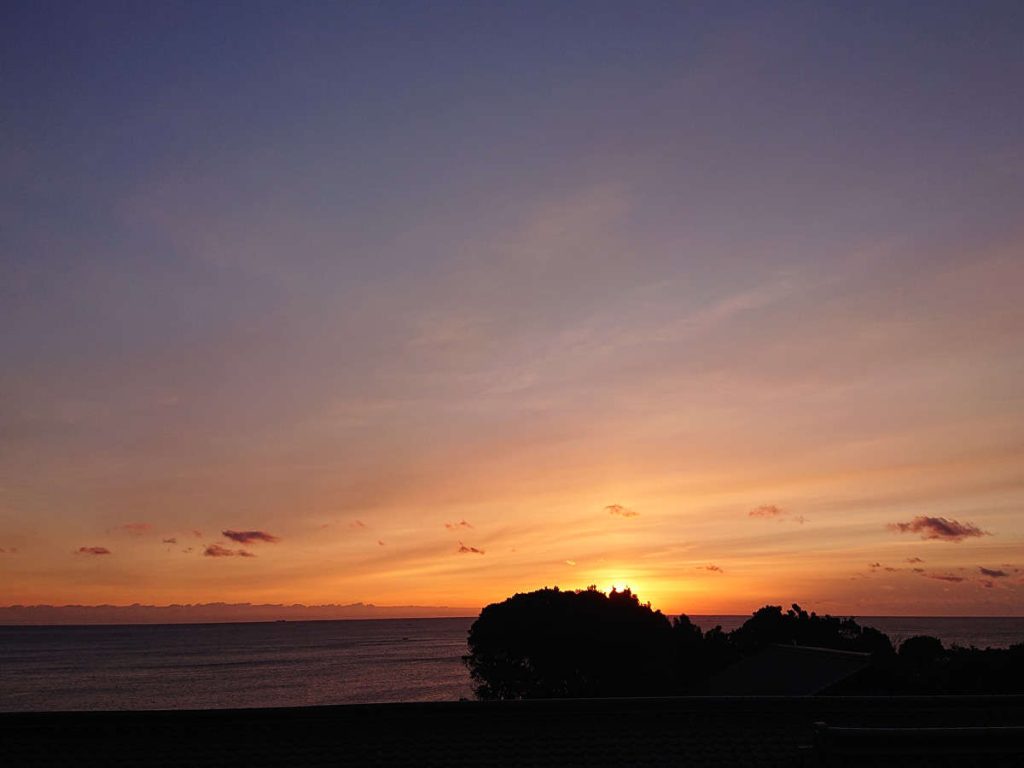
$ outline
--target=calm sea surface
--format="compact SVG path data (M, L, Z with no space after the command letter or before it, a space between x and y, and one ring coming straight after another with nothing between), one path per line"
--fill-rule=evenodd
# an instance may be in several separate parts
M466 634L472 618L187 625L58 627L0 627L0 711L264 707L373 702L453 700L471 696L470 680L460 658L466 651ZM858 619L887 633L895 642L917 634L931 634L948 643L1000 647L1024 641L1024 618L877 618ZM718 624L729 630L741 624L746 616L694 617L694 621L706 629Z

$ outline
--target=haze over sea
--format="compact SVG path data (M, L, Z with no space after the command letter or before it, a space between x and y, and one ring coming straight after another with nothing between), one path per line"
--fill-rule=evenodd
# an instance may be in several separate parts
M470 679L461 661L472 618L413 619L178 625L0 627L0 711L186 709L298 706L380 702L455 700L472 696ZM895 643L921 633L938 637L946 644L1003 647L1024 641L1024 617L860 617L859 622L886 632ZM746 616L693 616L704 630L719 624L727 630L740 626Z

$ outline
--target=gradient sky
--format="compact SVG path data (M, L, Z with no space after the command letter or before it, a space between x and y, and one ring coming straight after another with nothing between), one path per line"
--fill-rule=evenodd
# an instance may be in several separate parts
M0 22L0 604L248 601L479 606L534 587L627 584L666 612L746 612L770 601L854 614L1024 614L1024 7L1019 3L308 3L3 3Z

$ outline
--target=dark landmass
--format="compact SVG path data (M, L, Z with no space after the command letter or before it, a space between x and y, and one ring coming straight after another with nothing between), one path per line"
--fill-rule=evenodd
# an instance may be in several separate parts
M128 606L101 605L97 606L72 605L58 606L45 605L0 607L0 625L81 625L104 624L154 624L248 622L402 618L471 617L477 613L476 609L441 606L378 606L365 603L313 605L291 604L205 603L161 606L135 604Z
M795 604L786 612L779 606L764 606L731 633L716 627L705 632L683 615L672 620L638 600L630 591L603 593L593 588L564 592L557 588L519 594L485 608L469 630L467 663L478 699L502 699L700 695L722 693L788 694L797 692L853 695L962 694L1024 694L1024 642L998 650L944 646L937 638L922 636L907 638L897 649L886 634L847 618L816 615ZM794 680L778 680L777 670L784 663ZM799 648L812 653L779 655L777 648Z

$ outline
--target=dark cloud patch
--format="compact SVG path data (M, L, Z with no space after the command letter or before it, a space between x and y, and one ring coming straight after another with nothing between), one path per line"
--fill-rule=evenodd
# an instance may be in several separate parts
M904 561L911 564L922 563L926 562L922 558L918 557L912 557L908 558Z
M965 577L947 574L927 574L927 578L928 578L955 583L959 583L965 581Z
M349 527L353 529L366 529L367 525L362 521L357 519L349 523Z
M15 554L19 551L17 548L13 547L6 548L0 547L0 554Z
M202 532L200 530L194 529L190 532L197 538L202 538L203 536Z
M895 572L899 570L900 569L893 567L889 566L885 566L883 570L887 572Z
M640 516L639 513L620 504L611 504L604 508L609 514L629 518Z
M702 566L697 567L710 572L723 573L725 572L720 566L712 564Z
M925 571L925 569L920 567L916 567L912 569L910 569L914 572L919 574L923 574Z
M385 546L385 542L384 541L379 539L377 542L378 546L382 546L381 547Z
M226 548L218 544L211 544L206 547L203 554L208 557L228 557L233 556L236 554L234 550Z
M979 583L985 588L992 589L995 585L993 581L989 580L981 580Z
M169 544L177 544L177 538L175 537L170 537L162 540L162 543Z
M256 555L243 549L233 550L217 544L211 544L206 547L203 554L208 557L231 557L236 556L246 558L251 558L256 557Z
M479 554L481 555L485 554L484 550L474 547L465 545L464 543L460 541L459 546L457 552L465 554L468 553Z
M108 555L112 554L108 548L100 546L82 546L77 551L78 554L93 555L93 556Z
M231 540L241 544L247 544L263 542L266 543L275 543L280 541L280 538L264 531L245 531L223 530L222 535Z
M1009 576L1008 572L998 569L991 569L983 567L979 567L979 571L981 574L990 578L1005 578Z
M446 529L453 530L461 528L472 529L475 527L464 519L456 523L447 522L443 525Z
M958 542L968 538L992 535L972 523L962 523L956 520L949 520L943 517L918 516L905 523L893 523L888 526L889 530L904 533L918 533L923 540L938 540Z
M874 562L869 564L869 568L874 569L872 570L877 569L882 567L882 564L879 562Z

